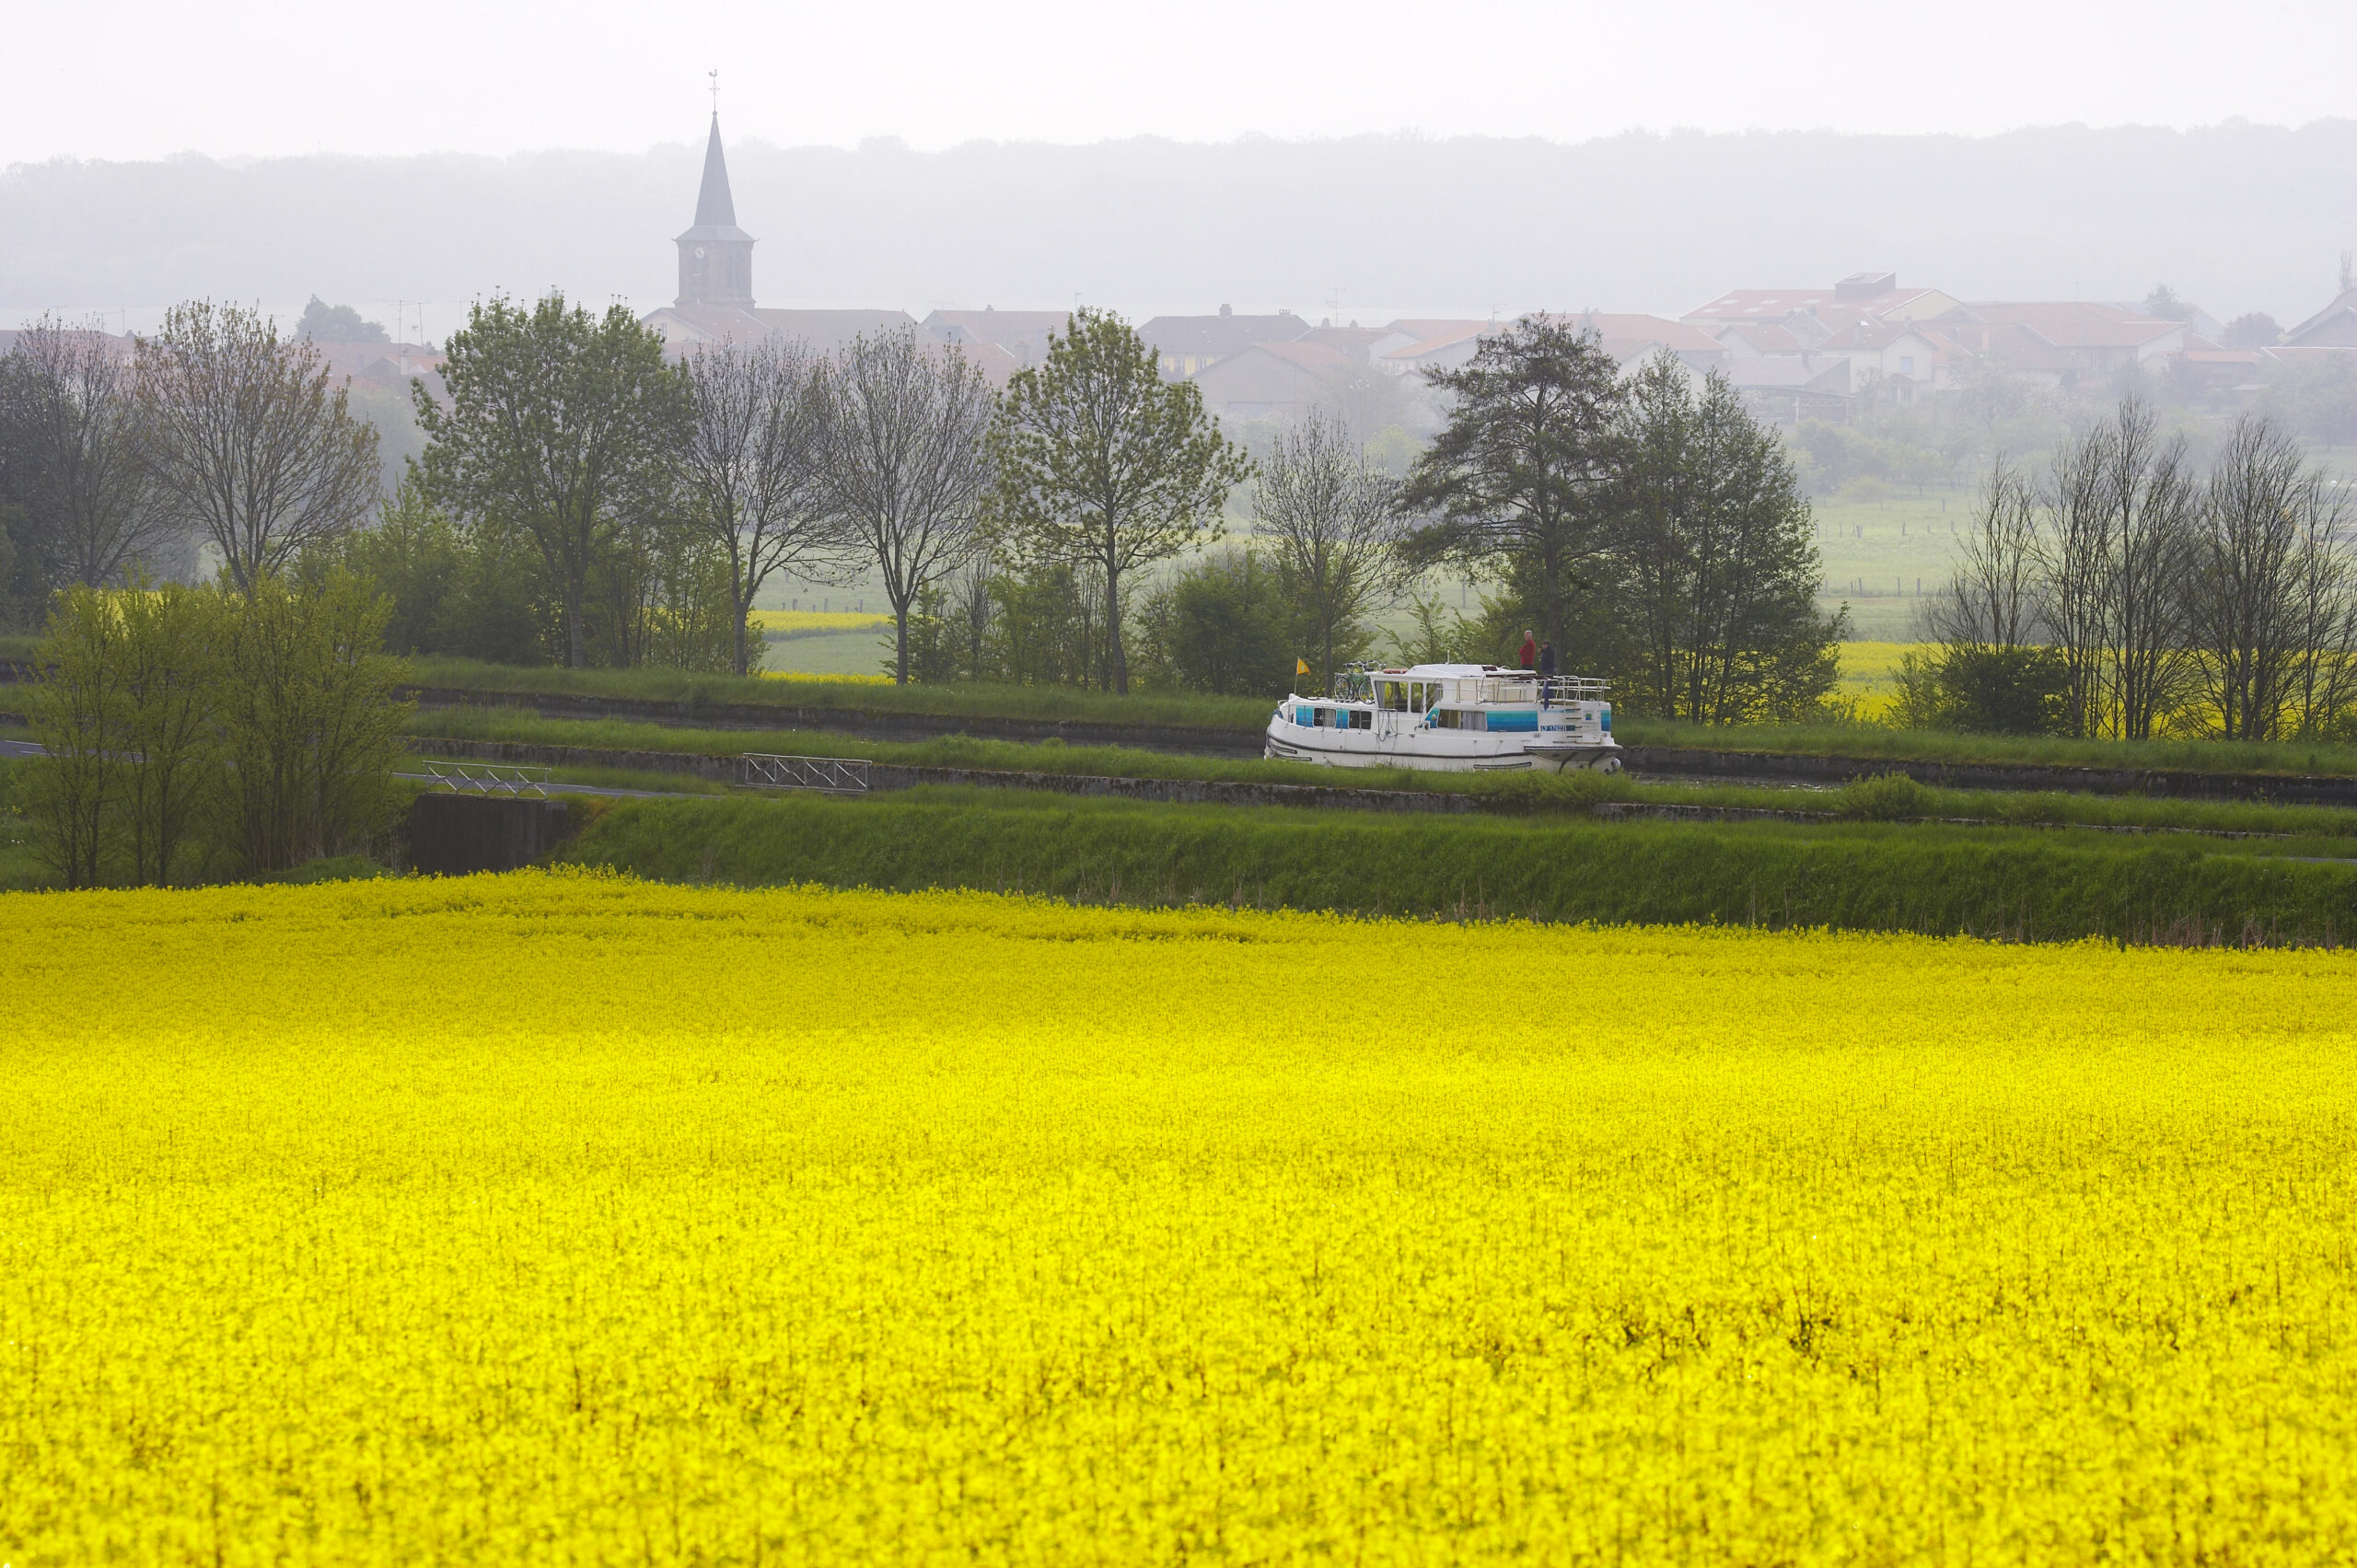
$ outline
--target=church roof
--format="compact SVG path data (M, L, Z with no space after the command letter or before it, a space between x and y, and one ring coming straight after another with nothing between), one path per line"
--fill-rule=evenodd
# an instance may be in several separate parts
M715 110L713 116L694 224L698 227L734 227L737 223Z
M753 242L755 238L736 226L733 203L715 112L712 123L694 226L676 238L680 244L715 241Z

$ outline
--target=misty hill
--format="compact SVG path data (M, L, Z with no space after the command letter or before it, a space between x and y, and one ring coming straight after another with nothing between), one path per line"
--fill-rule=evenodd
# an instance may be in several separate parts
M1074 298L1132 308L1284 306L1315 317L1339 286L1343 316L1544 307L1679 313L1732 286L1820 285L1860 268L1887 269L1961 297L2138 298L2161 280L2223 318L2252 308L2296 320L2328 297L2340 250L2357 243L2357 120L2290 129L2235 123L2200 130L2050 128L1982 138L1789 133L1633 134L1568 145L1530 140L1382 137L1190 145L1145 138L1083 146L979 143L933 154L872 142L856 150L731 146L738 220L758 237L756 292L771 304L1068 306ZM693 140L636 156L554 152L497 159L457 155L19 165L0 177L0 308L157 304L182 297L462 300L495 288L656 303L675 290L672 238L692 218L702 148Z

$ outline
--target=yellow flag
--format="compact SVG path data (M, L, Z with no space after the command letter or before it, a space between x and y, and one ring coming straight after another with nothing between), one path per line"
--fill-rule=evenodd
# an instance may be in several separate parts
M1295 674L1300 675L1307 675L1311 673L1310 668L1306 661L1297 657Z

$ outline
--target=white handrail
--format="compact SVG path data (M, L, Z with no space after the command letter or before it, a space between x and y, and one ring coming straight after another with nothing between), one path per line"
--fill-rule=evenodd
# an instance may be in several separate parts
M867 760L805 757L792 755L748 753L741 756L745 786L756 788L803 789L834 793L866 793L871 787Z
M429 761L424 764L431 777L453 793L502 794L520 797L528 795L546 799L552 769L483 764L438 763Z

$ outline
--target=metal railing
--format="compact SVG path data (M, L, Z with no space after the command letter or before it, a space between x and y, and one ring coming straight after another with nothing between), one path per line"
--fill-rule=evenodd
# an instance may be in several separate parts
M547 798L552 771L549 768L434 762L428 761L424 765L432 778L451 792Z
M870 789L868 761L859 760L749 753L743 754L744 785L755 788L800 789L839 793L865 793Z

